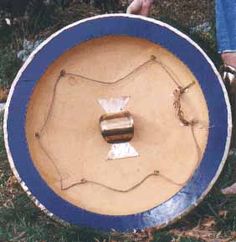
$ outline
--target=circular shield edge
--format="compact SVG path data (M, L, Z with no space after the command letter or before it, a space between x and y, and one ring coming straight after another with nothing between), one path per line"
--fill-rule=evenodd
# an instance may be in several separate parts
M232 121L230 105L226 89L222 80L216 68L211 60L201 48L201 47L192 40L189 37L173 27L167 24L160 21L145 17L123 14L106 14L84 19L71 24L65 27L53 34L40 44L31 54L21 68L18 73L12 84L7 101L5 110L3 127L4 133L4 140L7 154L10 166L15 176L21 185L23 189L38 207L50 216L61 222L65 221L55 215L51 212L31 193L29 189L25 183L21 178L16 168L9 145L8 136L8 119L9 109L12 97L17 84L21 76L24 71L28 66L33 59L37 52L38 52L54 38L64 31L78 25L88 21L93 20L109 17L123 17L135 19L139 19L147 21L152 23L157 24L168 29L184 39L197 49L202 54L205 59L210 65L212 69L217 77L222 89L227 108L228 120L227 135L224 152L222 160L214 177L211 181L208 186L202 194L198 197L196 202L187 208L182 211L179 215L174 218L169 218L164 222L157 227L160 228L170 224L182 217L186 214L201 202L204 197L206 196L213 186L220 174L226 161L230 146L232 127ZM121 225L116 228L119 231L129 231L135 229L142 229L148 227L155 226L155 221L147 222L144 217L140 227L131 228L125 228ZM108 230L105 228L101 227L102 230ZM147 219L151 219L148 216ZM152 216L156 216L155 214Z

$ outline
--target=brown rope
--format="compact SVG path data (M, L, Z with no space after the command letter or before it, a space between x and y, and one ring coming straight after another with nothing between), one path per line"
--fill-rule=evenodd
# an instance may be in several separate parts
M101 84L107 85L116 84L122 81L131 76L143 67L152 62L154 60L150 59L138 66L129 73L118 79L113 82L108 82L102 81L88 77L78 74L71 73L69 72L65 72L64 70L65 75L68 75L78 77L84 79L88 81L95 82Z
M149 174L146 176L139 182L133 186L125 190L121 189L117 189L106 185L102 183L96 182L91 180L83 179L79 182L74 183L66 187L63 187L60 189L64 190L68 190L72 188L73 187L80 185L91 184L99 186L110 190L116 192L123 193L127 193L135 189L141 185L147 180L152 177L157 177L157 176L161 177L166 180L176 185L180 186L185 185L181 183L177 183L171 179L166 177L162 175L161 175L159 171L154 171L154 172Z
M175 99L173 104L177 114L177 116L182 124L185 126L193 125L198 122L195 120L190 120L190 121L186 119L184 113L182 109L181 103L181 99L184 94L186 91L188 89L196 83L194 81L185 87L178 87L178 89L175 89L173 93Z
M60 178L61 190L68 190L76 186L88 184L91 184L106 188L114 192L127 193L135 189L141 185L147 180L151 177L160 177L165 180L175 185L179 186L183 186L186 182L182 183L178 183L158 171L151 173L146 176L139 182L126 190L118 189L106 185L101 183L83 178L78 182L72 184L66 187L63 186L63 179L60 170L57 166L54 158L50 154L42 143L41 140L42 135L44 132L46 125L50 119L55 103L57 88L61 78L67 75L72 76L78 77L88 81L94 82L105 85L109 85L116 84L126 79L131 76L145 66L151 63L155 63L161 66L166 73L171 79L177 87L174 91L174 103L173 103L177 116L181 123L185 126L190 126L193 138L196 148L198 156L198 160L200 161L201 151L194 132L194 127L198 122L195 120L187 120L182 109L181 100L183 96L187 89L191 88L196 82L192 82L188 85L183 88L180 82L171 69L160 61L157 60L156 56L152 55L150 59L138 66L129 73L120 78L115 81L110 83L103 81L98 80L91 78L78 74L71 73L64 70L61 71L54 85L52 98L49 107L47 115L43 124L39 132L36 132L35 135L39 143L40 147L51 162L54 166Z
M161 66L163 69L169 76L179 89L180 88L181 88L182 85L180 81L177 76L175 76L174 72L166 65L160 61L157 60L156 56L152 55L151 58L152 61L157 64Z
M49 159L56 170L57 173L60 178L60 182L61 190L63 190L63 182L62 175L60 169L59 169L54 161L55 161L55 158L50 155L50 151L49 153L43 144L42 145L41 139L41 135L39 133L35 133L35 138L37 138L40 148L41 148L47 157Z
M55 99L57 90L57 87L61 79L61 78L65 76L65 72L66 71L62 70L57 78L57 79L53 88L53 93L52 98L50 103L48 112L45 120L42 127L41 127L40 131L35 134L36 137L38 135L41 136L45 128L45 127L49 120L55 103Z

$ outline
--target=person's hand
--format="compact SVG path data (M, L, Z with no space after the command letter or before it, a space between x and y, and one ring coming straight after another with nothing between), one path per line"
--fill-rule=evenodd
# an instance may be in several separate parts
M128 8L127 9L127 13L130 14L135 14L145 16L149 16L151 8L153 4L154 0L133 0L130 4Z
M224 64L229 65L235 68L236 70L236 52L228 52L226 53L222 53L221 56L224 63Z
M222 72L223 72L222 75L224 81L227 87L231 89L231 93L233 91L235 95L236 93L236 52L229 52L227 53L222 53L221 56L222 59L224 64Z
M230 52L226 53L222 53L221 56L222 59L224 64L221 69L221 74L225 85L228 92L229 100L231 105L232 117L233 126L232 133L231 143L231 147L234 148L236 147L236 128L235 130L236 124L236 52ZM228 187L222 191L224 194L228 194L232 193L232 191L236 189L236 185L235 183L232 187Z

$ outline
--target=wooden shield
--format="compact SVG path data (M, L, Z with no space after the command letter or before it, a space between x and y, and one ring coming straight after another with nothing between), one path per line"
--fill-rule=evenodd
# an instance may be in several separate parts
M223 84L215 67L205 53L192 40L169 25L147 18L120 14L99 16L77 22L59 31L46 40L33 52L19 72L12 86L7 105L4 124L5 140L9 160L14 173L23 187L34 199L37 205L49 214L74 224L108 230L128 231L150 227L163 227L184 215L204 197L213 185L219 175L227 156L231 133L231 114L227 95Z

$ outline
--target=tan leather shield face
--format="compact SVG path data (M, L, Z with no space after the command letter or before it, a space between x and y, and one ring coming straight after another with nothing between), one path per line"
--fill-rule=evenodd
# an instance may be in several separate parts
M209 122L207 105L198 82L187 67L166 49L147 41L130 37L114 37L95 39L84 43L68 51L61 56L46 70L44 75L38 82L34 90L29 104L27 113L26 132L29 149L33 162L40 174L53 191L66 200L84 209L101 214L116 215L126 215L146 211L166 201L180 190L191 177L200 162L207 143ZM100 119L104 114L128 112L133 123L133 133L129 141L114 144L106 142L101 132ZM117 122L123 127L128 124L126 119L120 113L115 119L115 124L109 123L110 127L116 129ZM121 132L128 132L121 128ZM106 103L101 105L101 100Z

